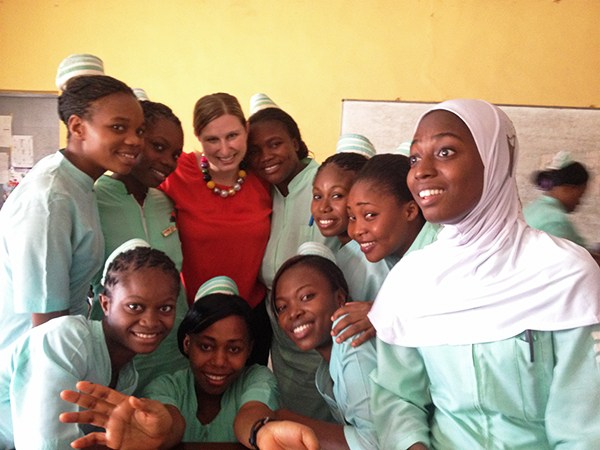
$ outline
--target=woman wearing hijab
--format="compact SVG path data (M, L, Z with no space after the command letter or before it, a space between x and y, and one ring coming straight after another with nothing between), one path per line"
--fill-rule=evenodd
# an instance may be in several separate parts
M512 122L500 109L482 100L452 100L433 107L419 120L411 150L411 168L407 181L427 220L445 225L436 242L403 258L389 274L369 316L378 334L378 368L373 372L375 421L383 449L439 449L475 448L529 450L597 448L600 437L600 376L595 347L600 345L600 271L586 250L570 242L533 230L522 220L515 178L518 144Z

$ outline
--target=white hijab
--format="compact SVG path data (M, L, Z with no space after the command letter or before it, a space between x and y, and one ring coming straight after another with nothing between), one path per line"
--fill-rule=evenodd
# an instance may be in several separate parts
M600 270L586 250L569 242L530 228L523 221L515 178L518 143L512 121L497 107L481 100L451 100L435 106L421 117L434 110L446 110L455 114L467 125L473 136L485 167L482 197L474 209L459 223L445 226L434 243L403 258L388 275L369 315L379 338L388 343L412 347L449 344L467 344L497 341L517 335L528 329L549 331L569 329L600 322Z

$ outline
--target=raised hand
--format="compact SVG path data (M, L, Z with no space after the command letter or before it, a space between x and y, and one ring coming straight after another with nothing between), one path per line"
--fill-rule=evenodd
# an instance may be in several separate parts
M106 445L110 448L124 450L146 450L157 449L163 445L170 431L173 421L172 417L167 407L159 402L125 395L102 385L82 381L77 383L77 387L81 392L65 390L61 394L61 398L87 409L87 411L60 414L60 421L67 423L85 423L105 428L106 432L95 432L78 439L71 444L73 448L83 448L96 444Z

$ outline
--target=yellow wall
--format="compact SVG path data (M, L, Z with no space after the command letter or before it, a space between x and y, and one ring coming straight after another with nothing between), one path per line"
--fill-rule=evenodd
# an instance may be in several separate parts
M237 96L247 112L249 99L255 92L265 92L298 121L306 141L320 161L334 151L340 125L341 99L364 99L440 101L458 97L476 97L499 103L571 106L600 106L600 1L594 0L208 0L0 0L0 89L23 90L54 90L56 67L65 56L74 53L91 53L102 57L107 73L148 92L151 99L169 104L184 122L187 139L186 149L199 148L191 127L191 113L195 100L206 93L225 91Z

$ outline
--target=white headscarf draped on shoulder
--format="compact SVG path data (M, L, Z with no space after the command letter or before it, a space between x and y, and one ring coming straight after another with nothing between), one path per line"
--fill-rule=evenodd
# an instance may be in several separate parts
M432 110L446 110L455 114L467 125L473 136L485 167L482 197L474 209L459 223L445 226L434 243L403 258L392 270L384 282L369 316L377 331L378 337L387 343L413 347L450 344L467 344L497 341L515 336L527 330L556 331L600 323L600 270L586 250L569 242L530 228L523 221L515 178L518 144L513 124L501 109L482 100L452 100L437 105L424 114L419 121Z

